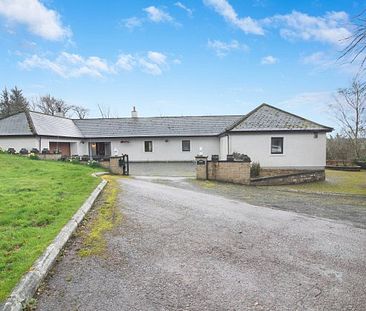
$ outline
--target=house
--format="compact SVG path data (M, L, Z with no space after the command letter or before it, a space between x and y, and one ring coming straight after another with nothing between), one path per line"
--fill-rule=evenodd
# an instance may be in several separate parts
M128 154L131 162L181 162L194 161L194 157L200 153L210 156L215 154L220 156L220 160L225 160L227 155L236 152L247 154L252 160L260 163L262 167L279 168L324 169L326 159L326 133L333 129L316 123L269 105L262 104L246 115L196 116L166 117L138 117L134 108L131 117L125 118L109 118L71 119L59 116L51 116L36 112L21 112L0 120L0 146L4 151L11 147L18 151L22 148L41 150L46 147L52 152L58 150L64 155L85 155L95 159L108 157L112 155Z

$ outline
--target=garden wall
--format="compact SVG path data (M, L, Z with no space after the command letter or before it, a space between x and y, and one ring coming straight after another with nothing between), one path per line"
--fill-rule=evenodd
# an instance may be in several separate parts
M317 170L315 171L305 171L284 175L270 176L255 178L251 178L250 183L251 185L256 186L285 185L294 184L298 184L325 180L325 170Z

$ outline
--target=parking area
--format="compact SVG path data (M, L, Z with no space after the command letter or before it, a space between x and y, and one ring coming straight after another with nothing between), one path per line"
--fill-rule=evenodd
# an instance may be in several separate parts
M170 177L170 181L180 180L180 187L156 183L150 179L120 179L121 190L118 205L123 216L121 224L106 236L107 249L102 256L79 257L78 252L80 245L80 237L76 237L66 250L64 255L51 274L38 297L38 310L213 310L363 310L366 303L365 285L366 231L355 226L272 208L252 205L236 199L198 190L197 186L189 182L187 188L182 187L183 179Z

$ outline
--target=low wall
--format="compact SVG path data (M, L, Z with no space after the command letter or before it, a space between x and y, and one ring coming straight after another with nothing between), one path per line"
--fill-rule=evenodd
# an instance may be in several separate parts
M235 183L236 184L243 184L248 185L250 182L250 163L246 162L231 162L221 161L217 162L207 161L207 158L197 159L196 174L197 179L206 180L204 179Z
M319 181L325 181L325 170L318 170L316 171L304 171L297 173L289 174L285 175L271 176L255 178L251 178L250 185L257 186L285 185L294 184L298 184Z
M38 154L38 157L42 160L60 160L62 156L62 154Z

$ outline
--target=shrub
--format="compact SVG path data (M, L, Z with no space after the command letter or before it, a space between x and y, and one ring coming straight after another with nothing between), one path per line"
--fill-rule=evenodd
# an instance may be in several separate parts
M28 150L25 148L21 148L19 152L19 154L25 155L28 154Z
M40 153L38 152L40 151L36 148L32 148L30 152L36 154Z
M73 164L80 164L80 158L75 156L76 157L71 157L69 158L69 162L71 162Z
M89 160L87 163L88 166L94 168L100 167L100 165L98 161L93 160Z
M42 154L49 154L50 153L48 148L43 148L42 150Z
M15 154L15 149L13 148L8 148L7 152L10 154Z
M39 156L35 153L31 152L33 153L31 153L28 155L29 159L34 160L39 160Z
M0 154L5 154L6 153L0 146Z
M237 153L239 152L234 152L233 154L234 160L239 161L247 162L251 162L251 160L249 156L245 154Z
M253 162L250 169L250 176L253 177L258 177L260 174L260 163L258 162Z

